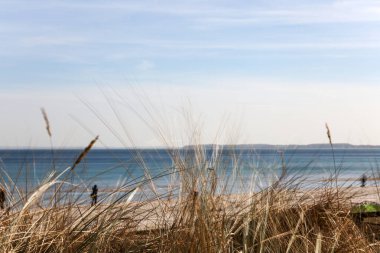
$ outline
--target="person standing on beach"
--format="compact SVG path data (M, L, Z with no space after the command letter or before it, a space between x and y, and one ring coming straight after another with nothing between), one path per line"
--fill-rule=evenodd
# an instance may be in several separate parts
M91 206L95 205L97 203L97 199L98 189L96 184L95 184L92 189L91 197L92 199Z
M365 187L366 181L367 181L367 177L364 173L361 178L361 187Z
M0 209L2 209L3 210L5 206L6 197L4 188L2 187L0 187Z

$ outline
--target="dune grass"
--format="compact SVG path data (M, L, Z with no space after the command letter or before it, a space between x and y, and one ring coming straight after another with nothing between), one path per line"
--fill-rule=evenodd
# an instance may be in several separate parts
M376 229L365 224L355 224L351 214L351 196L348 189L329 186L317 189L300 189L297 181L281 176L267 188L243 194L234 194L224 191L223 164L220 159L209 161L202 145L192 147L192 151L184 156L172 151L173 168L166 173L175 175L180 185L176 192L157 193L140 201L132 201L136 193L147 186L154 192L155 176L145 177L136 182L122 185L110 192L96 205L91 207L80 199L74 197L73 192L79 190L71 184L70 177L80 160L59 174L53 172L35 189L26 196L19 190L20 197L9 195L11 186L7 185L9 200L8 209L3 212L0 218L0 252L7 252L379 252L380 241L376 239ZM55 194L48 203L44 195L53 190ZM84 157L90 150L92 143L78 157Z
M168 149L173 166L157 176L152 174L137 150L136 156L144 171L144 176L121 184L105 193L100 201L92 207L79 196L88 196L89 192L74 183L72 179L76 176L76 168L90 151L99 137L95 137L71 165L58 174L52 161L52 172L34 189L23 190L18 188L18 184L3 171L3 182L7 197L6 209L0 212L0 252L60 252L64 253L85 252L269 252L277 253L282 252L380 252L380 231L377 226L353 219L351 212L353 195L351 189L340 187L332 183L315 189L301 188L300 182L303 178L289 177L284 159L282 159L282 173L264 187L255 187L259 177L252 172L250 186L240 180L241 173L239 152L231 150L229 164L222 159L220 150L214 150L211 157L206 154L205 146L196 144L184 149ZM156 181L162 176L170 176L173 181L168 185L166 193L157 191ZM53 137L46 111L41 109L49 138ZM200 143L198 132L194 131L190 136L190 143ZM336 169L329 182L337 182L338 173ZM326 124L329 142L334 153L330 130ZM245 189L240 192L231 192L231 184L236 189ZM53 145L51 140L53 160L55 155ZM136 198L138 193L145 198ZM158 134L163 135L162 131L158 129Z

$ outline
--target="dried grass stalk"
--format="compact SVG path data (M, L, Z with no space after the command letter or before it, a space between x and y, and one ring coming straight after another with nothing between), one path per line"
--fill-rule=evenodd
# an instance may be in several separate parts
M41 108L41 110L45 123L47 132L50 138L52 137L50 126L49 120L46 112L44 108Z
M75 161L72 167L71 166L71 170L75 170L74 169L82 160L88 153L91 149L98 139L99 136L96 136L89 144L80 154L76 160Z

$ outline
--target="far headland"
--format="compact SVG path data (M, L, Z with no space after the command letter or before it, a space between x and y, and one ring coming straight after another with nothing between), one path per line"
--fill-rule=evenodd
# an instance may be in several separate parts
M213 148L217 147L222 148L247 149L331 149L332 147L335 149L380 149L380 145L356 145L348 143L333 143L332 146L328 143L315 143L311 144L287 144L289 145L281 144L278 145L274 144L245 144L227 145L223 145L209 144L201 145L205 148ZM194 147L193 145L187 145L182 148L189 148Z

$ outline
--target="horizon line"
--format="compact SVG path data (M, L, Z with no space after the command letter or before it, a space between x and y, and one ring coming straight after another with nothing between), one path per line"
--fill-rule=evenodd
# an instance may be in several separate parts
M301 147L320 146L319 148L325 147L329 149L331 145L328 143L320 143L298 144L276 144L262 143L240 144L218 144L207 143L203 144L190 144L179 146L131 146L129 147L115 146L95 147L91 148L96 150L115 149L172 149L185 148L195 146L207 146L224 147L247 146L245 147L254 146L262 146L262 148L269 147ZM0 145L0 150L39 150L37 149L44 150L80 150L85 148L86 146L57 147L39 146L34 147L28 146L17 146L19 147L13 146L7 147L3 146L2 148ZM333 143L332 146L351 147L379 147L380 149L380 144L362 144L340 143Z

